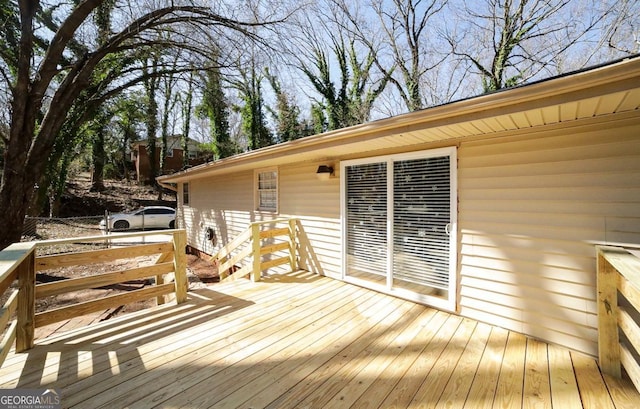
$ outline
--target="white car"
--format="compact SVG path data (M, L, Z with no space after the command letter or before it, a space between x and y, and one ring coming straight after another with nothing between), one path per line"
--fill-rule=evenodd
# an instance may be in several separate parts
M108 230L119 231L131 229L140 229L175 228L175 218L176 212L173 208L162 206L148 206L132 212L111 214L108 217ZM100 230L106 230L106 222L103 218L99 224Z

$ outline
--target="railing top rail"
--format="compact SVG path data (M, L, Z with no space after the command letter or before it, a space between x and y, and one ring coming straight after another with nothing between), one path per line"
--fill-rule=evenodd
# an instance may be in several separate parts
M250 223L251 226L256 225L261 225L277 223L287 223L291 220L295 220L298 218L276 218L278 219L269 220L254 222Z
M78 237L59 239L54 239L29 242L26 243L33 243L38 248L46 247L55 245L66 244L81 242L85 242L104 241L116 239L139 237L158 235L171 235L177 232L185 231L183 229L172 229L168 230L154 230L138 232L119 233L115 233L107 235L102 235ZM166 241L171 241L170 239Z
M640 259L625 249L620 247L604 246L597 246L597 251L623 276L636 287L640 288Z
M35 248L35 242L20 242L18 243L14 243L1 251L0 252L0 282L2 282L13 273L13 272Z

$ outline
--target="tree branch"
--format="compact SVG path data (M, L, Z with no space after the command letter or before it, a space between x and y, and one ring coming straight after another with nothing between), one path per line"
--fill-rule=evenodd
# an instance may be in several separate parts
M37 96L42 96L48 87L52 79L58 72L57 66L61 59L63 53L79 26L84 22L92 11L101 4L103 0L84 0L74 8L70 15L67 17L53 37L43 59L40 67L36 76L36 80L33 87L33 93ZM23 0L29 2L29 0ZM31 54L29 49L29 55Z

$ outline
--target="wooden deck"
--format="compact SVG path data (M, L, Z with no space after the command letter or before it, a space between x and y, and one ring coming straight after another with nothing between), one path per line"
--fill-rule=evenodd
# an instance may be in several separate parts
M0 388L60 388L64 407L95 408L175 408L324 408L463 407L476 408L549 407L558 408L639 408L640 396L630 383L602 376L594 359L501 329L309 273L301 273L269 277L258 283L243 281L219 285L189 293L189 301L181 306L167 305L40 340L35 348L23 354L10 354L0 370Z

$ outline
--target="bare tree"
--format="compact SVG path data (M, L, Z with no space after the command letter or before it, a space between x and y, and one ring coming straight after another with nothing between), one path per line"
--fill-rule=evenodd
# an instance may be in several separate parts
M230 106L224 91L222 64L219 63L220 59L220 47L214 43L211 47L212 60L215 62L214 66L210 67L203 72L201 80L202 84L201 97L201 102L196 108L197 114L202 118L208 119L209 123L209 133L211 140L207 145L211 148L215 160L231 156L237 152L237 147L231 139L229 122Z
M229 84L238 91L238 95L242 102L234 108L240 113L241 121L241 129L248 142L248 150L254 150L274 144L273 137L267 127L265 115L266 106L264 102L262 84L265 79L261 69L257 66L258 62L253 58L247 67L239 68L239 78L234 80L228 79Z
M129 144L137 140L138 136L138 129L141 127L144 120L144 98L143 93L139 92L127 92L120 95L116 98L114 111L116 111L115 122L120 138L118 160L121 164L122 175L125 180L129 181L129 173L127 156Z
M105 138L106 128L109 121L109 113L105 107L101 109L93 120L92 156L93 167L92 171L91 186L91 191L101 191L105 189L104 182L104 166L106 161L105 144ZM111 14L115 5L115 0L106 0L96 7L94 18L97 31L97 41L99 46L104 46L109 39L111 31ZM96 76L94 74L94 81Z
M90 17L104 0L86 0L64 4L27 0L17 0L3 3L0 7L10 29L3 31L0 41L3 46L0 52L0 80L10 93L11 121L8 134L3 136L5 147L2 182L0 186L0 249L20 239L24 217L34 191L34 186L44 171L48 157L71 108L78 97L90 84L95 68L110 56L123 56L153 48L165 49L175 47L186 48L205 56L204 51L191 41L190 31L204 29L213 34L217 28L239 32L251 36L245 29L248 25L213 12L209 7L194 6L193 2L171 1L162 6L138 10L125 0L117 1L114 9L119 12L117 33L111 33L103 44L77 41L78 37L89 31ZM46 25L35 24L45 6L55 6L58 18L48 35L36 35L48 29ZM126 83L139 83L144 78L138 67L130 69L127 76L121 76L116 88L126 87ZM185 28L173 30L170 39L158 40L157 32L181 25ZM86 50L80 53L73 51L79 48Z
M165 171L166 159L169 155L168 139L174 132L174 128L170 129L170 124L175 122L171 120L171 116L178 102L178 95L176 86L180 78L174 69L173 71L163 76L161 82L163 103L162 108L162 114L160 123L161 133L161 146L159 170L162 175ZM174 68L178 66L179 55L176 54L172 59Z
M187 82L187 88L184 92L184 96L179 93L179 100L181 105L182 121L182 126L181 145L183 152L183 169L189 166L189 149L190 131L191 119L193 108L194 73L193 71L188 74Z
M454 28L450 28L445 36L454 55L468 61L480 76L483 92L492 91L522 83L544 71L557 74L558 68L553 66L560 60L566 58L568 50L585 40L585 35L595 29L611 8L602 13L582 12L575 7L591 9L582 2L567 0L487 0L471 2L464 0L461 9L455 10L453 14L459 17Z
M307 10L294 29L290 33L289 52L293 57L297 69L304 74L304 78L309 82L313 91L318 94L319 98L312 94L312 113L315 123L319 125L325 122L319 119L321 112L326 119L326 128L321 130L332 130L369 121L374 103L386 87L392 71L386 74L377 69L374 52L362 44L355 33L344 28L346 23L342 19L338 9L328 10L318 7L314 10Z
M367 45L378 68L394 85L407 110L414 111L425 106L424 84L427 73L438 67L445 59L447 55L439 52L433 41L436 37L437 29L434 20L442 11L448 0L370 0L369 6L376 14L376 22L371 22L367 16L363 16L353 7L353 3L345 0L332 0L333 4L346 16L349 23L344 28L356 33L360 41Z
M158 104L156 98L156 94L158 90L161 77L158 73L160 69L160 54L153 52L144 59L144 71L145 77L144 81L145 97L145 123L147 136L146 147L147 156L149 159L149 174L144 176L148 177L148 182L157 188L160 195L162 190L157 184L155 179L158 175L158 163L156 160L158 147L157 144L157 131L159 123L158 118Z
M293 97L290 93L282 89L282 85L276 75L272 73L265 67L265 75L275 95L275 108L267 106L267 109L274 119L275 123L275 134L277 143L294 140L306 136L304 125L299 121L300 110Z
M598 61L606 61L626 55L636 54L640 52L640 3L636 0L607 0L597 4L600 6L595 12L603 15L602 29L598 31L602 33L596 43L591 42L583 58L588 62L593 60Z

